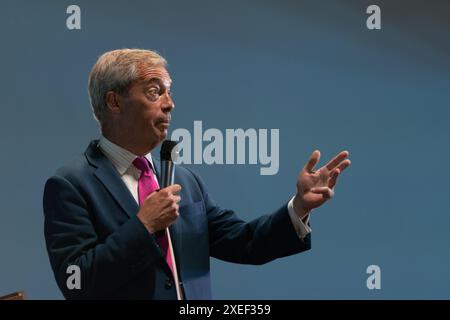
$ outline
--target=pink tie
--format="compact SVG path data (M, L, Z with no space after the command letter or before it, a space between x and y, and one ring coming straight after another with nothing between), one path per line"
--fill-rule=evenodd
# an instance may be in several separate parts
M153 174L148 161L145 157L138 157L133 161L133 165L141 171L138 183L138 190L139 204L142 205L145 200L147 196L159 188L156 180L154 179ZM163 230L155 233L157 241L162 251L166 255L166 260L173 274L173 267L170 247L166 230Z

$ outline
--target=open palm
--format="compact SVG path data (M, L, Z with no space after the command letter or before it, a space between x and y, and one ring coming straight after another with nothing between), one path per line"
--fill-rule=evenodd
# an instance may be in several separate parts
M320 151L316 150L311 155L307 163L301 171L297 179L297 193L294 199L294 207L297 212L302 212L301 215L310 211L310 210L320 206L334 195L334 188L336 184L338 176L350 165L349 154L347 151L342 151L324 166L315 171L314 168L320 159Z

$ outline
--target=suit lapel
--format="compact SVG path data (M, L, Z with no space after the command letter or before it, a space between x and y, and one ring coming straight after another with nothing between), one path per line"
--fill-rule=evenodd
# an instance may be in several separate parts
M137 214L139 207L137 203L114 167L110 161L98 147L98 140L93 140L85 152L85 155L89 162L94 168L94 174L102 183L129 217Z

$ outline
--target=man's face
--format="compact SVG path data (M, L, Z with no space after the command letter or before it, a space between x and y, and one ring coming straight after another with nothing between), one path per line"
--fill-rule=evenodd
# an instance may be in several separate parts
M138 145L142 145L154 147L166 138L171 118L170 113L174 107L174 103L170 95L170 90L172 81L168 72L164 67L153 67L141 70L141 78L132 84L128 91L128 95L120 96L119 100L122 106L120 121L124 126L126 132L123 132Z

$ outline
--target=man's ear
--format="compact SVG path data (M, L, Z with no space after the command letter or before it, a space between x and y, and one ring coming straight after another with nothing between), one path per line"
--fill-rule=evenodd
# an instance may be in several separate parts
M106 94L106 103L108 112L115 114L117 114L121 112L121 107L118 94L113 91L108 91Z

